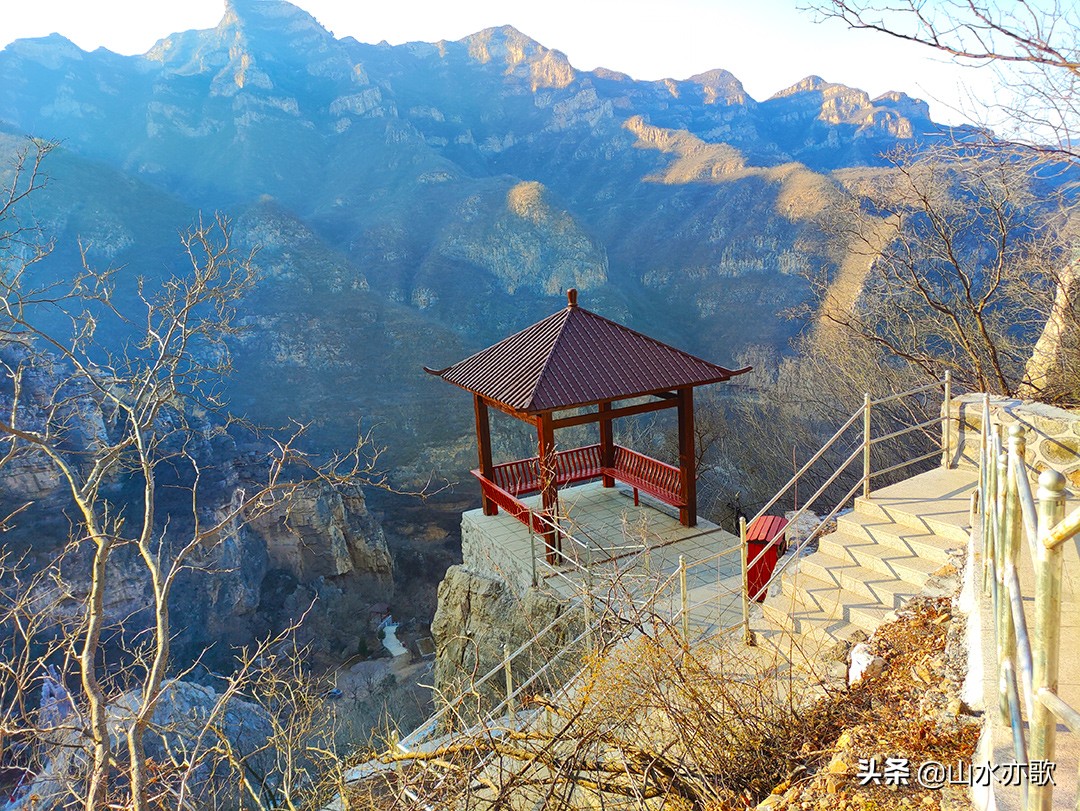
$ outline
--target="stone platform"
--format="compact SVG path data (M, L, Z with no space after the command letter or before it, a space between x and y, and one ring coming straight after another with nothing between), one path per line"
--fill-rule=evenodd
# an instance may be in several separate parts
M737 588L740 565L737 537L700 517L696 527L682 527L674 509L643 495L635 506L631 489L620 486L605 489L598 481L559 491L560 525L566 534L562 542L562 552L556 565L546 563L544 538L504 512L488 517L479 508L462 514L462 542L464 563L470 570L502 579L520 594L533 585L544 586L566 597L590 587L595 592L600 584L617 584L642 596L676 575L681 555L690 569L687 589L715 588L717 578L734 577ZM729 553L713 564L695 567L691 565L725 551ZM522 500L528 505L539 510L538 496Z

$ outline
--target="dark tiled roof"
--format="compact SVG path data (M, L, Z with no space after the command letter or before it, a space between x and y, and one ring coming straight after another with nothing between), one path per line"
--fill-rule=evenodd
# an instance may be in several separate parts
M519 411L533 413L628 398L688 386L696 386L723 381L750 369L732 370L707 362L577 306L572 292L570 305L520 332L441 371L427 370L462 388Z

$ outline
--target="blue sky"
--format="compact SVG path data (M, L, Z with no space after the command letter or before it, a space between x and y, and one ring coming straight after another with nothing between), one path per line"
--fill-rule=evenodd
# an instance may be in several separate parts
M589 69L601 66L625 72L638 79L683 78L714 68L726 68L742 80L751 96L761 100L811 74L864 89L873 96L896 89L929 101L934 119L956 124L978 114L980 99L990 99L992 76L985 70L959 67L929 50L869 32L853 31L834 21L819 23L811 12L799 10L805 0L668 0L662 7L653 0L546 0L542 3L513 0L401 0L394 4L361 0L295 0L339 37L352 36L363 42L456 39L486 27L510 23L546 46L564 51L576 68ZM144 53L161 37L180 30L214 27L222 16L225 0L37 0L16 3L4 0L0 47L14 39L60 32L88 51L100 46L125 54Z

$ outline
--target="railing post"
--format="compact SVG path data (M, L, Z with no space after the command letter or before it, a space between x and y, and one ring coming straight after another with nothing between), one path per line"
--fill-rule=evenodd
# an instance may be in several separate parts
M531 584L534 588L538 586L537 567L536 554L537 556L536 541L536 536L534 524L534 516L533 511L529 509L527 515L530 540L531 581Z
M585 572L586 582L586 592L584 602L584 610L585 636L586 649L590 655L594 652L592 632L592 611L591 606L593 591L592 571L591 566L586 566Z
M1058 686L1062 557L1061 546L1049 550L1043 541L1064 516L1065 494L1065 479L1058 471L1048 470L1040 474L1038 494L1038 528L1036 550L1035 626L1033 652L1033 691L1037 696L1042 687L1056 693ZM1041 701L1036 700L1031 725L1031 761L1054 761L1056 718ZM1052 804L1052 785L1031 786L1033 803L1029 806L1037 811L1050 811Z
M1009 428L1008 449L1005 474L1004 515L1004 525L1000 540L1001 556L998 563L999 604L997 608L998 646L999 663L1007 659L1016 662L1016 633L1013 620L1009 586L1004 574L1010 564L1015 568L1018 564L1022 520L1017 472L1017 460L1024 460L1026 446L1024 429L1020 424L1014 424ZM1002 723L1008 723L1011 717L1010 706L1010 696L1005 671L1002 669L999 687L999 707Z
M1007 509L1007 482L1008 462L1006 453L1001 450L1001 443L995 443L995 450L999 451L996 456L996 464L994 557L995 590L996 598L993 606L995 614L995 633L999 662L1003 660L1005 656L1002 619L1005 613L1011 610L1004 580Z
M756 639L749 623L749 588L748 565L747 524L745 517L739 516L739 531L741 562L741 592L744 635L744 643L748 646L756 646Z
M999 615L999 607L1002 599L1001 588L1004 568L1002 558L1002 538L1004 530L1004 516L1005 466L1001 459L1000 425L992 425L988 448L987 463L990 480L988 504L988 520L984 522L987 569L987 576L992 603L992 613L996 620ZM995 647L998 647L998 629L995 625Z
M679 577L680 589L682 629L684 646L688 648L690 643L689 638L689 602L687 586L686 565L685 555L679 555Z
M509 645L504 643L503 647L504 655L505 686L506 692L507 715L512 717L515 713L513 698L513 685L512 668Z
M944 379L944 397L942 407L942 448L943 452L942 467L947 469L952 467L952 453L950 427L952 390L951 382L951 371L946 369Z
M869 393L864 393L864 399L863 414L864 418L863 433L863 498L868 500L870 494L871 452L871 399Z
M988 481L986 462L988 451L989 427L990 416L989 405L989 394L983 394L980 440L980 502L979 507L981 515L985 516L987 512L987 503Z
M997 581L995 573L1001 566L999 539L1002 531L1002 516L999 508L1000 502L999 493L1005 485L1000 479L998 460L1000 441L999 425L992 424L988 447L988 466L990 479L988 508L991 519L989 523L989 532L987 539L991 591L997 601Z
M980 509L982 517L983 594L990 594L993 578L993 542L994 466L991 461L992 457L992 447L990 439L990 423L989 394L983 394L982 426L980 444Z

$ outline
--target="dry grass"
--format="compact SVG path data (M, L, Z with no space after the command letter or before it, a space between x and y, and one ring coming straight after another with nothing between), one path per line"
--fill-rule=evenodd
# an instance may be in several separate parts
M486 729L425 754L380 758L397 768L354 793L354 809L410 808L412 801L401 790L408 785L425 801L445 808L660 809L723 811L749 808L763 801L776 808L940 808L942 794L917 787L859 787L856 775L859 758L907 757L912 763L969 761L980 724L959 710L957 695L964 664L947 658L945 641L953 622L948 599L920 599L895 622L882 628L871 646L888 663L882 675L808 705L801 688L761 652L730 643L685 651L676 635L664 626L589 661L584 677L565 695L535 696L530 706L539 713L527 730Z
M915 775L917 764L933 761L947 765L970 761L982 725L959 700L959 691L966 665L956 646L946 647L947 638L961 636L963 619L952 616L949 598L913 600L898 621L881 627L871 643L872 650L887 661L883 674L854 686L841 701L833 702L843 719L842 730L832 741L822 740L823 748L804 771L775 786L771 807L806 810L813 808L889 809L914 808L934 809L967 804L962 785L945 791L920 787ZM907 786L860 785L857 778L859 759L876 758L879 770L887 758L907 758L911 765L911 778Z

